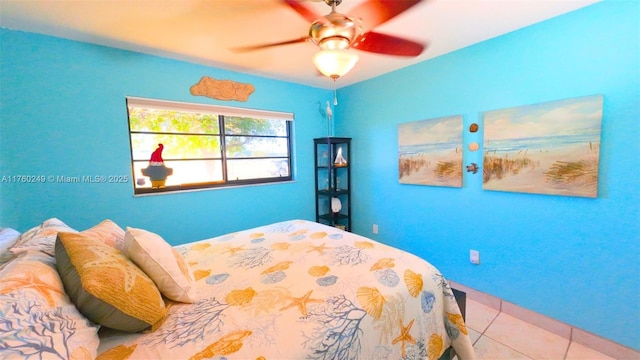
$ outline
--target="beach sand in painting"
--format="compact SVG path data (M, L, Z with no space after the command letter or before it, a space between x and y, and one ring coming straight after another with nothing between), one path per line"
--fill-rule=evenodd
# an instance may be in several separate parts
M526 150L515 153L501 153L495 154L489 151L485 153L483 172L483 189L490 190L508 191L573 196L597 197L597 187L599 148L599 143L581 143L562 147L531 151Z
M411 184L458 187L462 187L462 153L461 149L437 151L426 153L420 153L409 155L403 155L399 157L399 182L405 184Z

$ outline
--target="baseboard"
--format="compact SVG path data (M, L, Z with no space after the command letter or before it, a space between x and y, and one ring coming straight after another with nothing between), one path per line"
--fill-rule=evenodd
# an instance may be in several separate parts
M529 323L572 341L590 348L617 359L640 359L640 352L628 347L552 318L535 312L493 296L468 287L453 281L449 280L451 287L465 292L468 300L472 300Z

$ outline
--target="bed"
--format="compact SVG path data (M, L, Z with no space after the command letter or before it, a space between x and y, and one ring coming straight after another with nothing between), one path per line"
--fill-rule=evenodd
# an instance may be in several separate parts
M439 359L454 351L460 359L474 359L474 353L460 308L445 277L429 263L411 254L358 235L306 220L284 221L173 247L158 235L144 229L121 227L108 219L89 229L77 232L58 219L50 219L22 234L12 232L13 240L0 255L0 357L10 359L264 359Z

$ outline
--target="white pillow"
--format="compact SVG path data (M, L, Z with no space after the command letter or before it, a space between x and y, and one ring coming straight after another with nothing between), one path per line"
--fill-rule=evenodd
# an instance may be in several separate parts
M17 230L10 228L0 228L0 253L3 253L14 245L17 241L21 234Z
M187 264L179 253L168 243L161 236L145 230L127 227L125 234L124 245L124 254L150 277L156 284L161 293L169 299L181 302L192 303L196 301L196 292L195 281L191 272Z

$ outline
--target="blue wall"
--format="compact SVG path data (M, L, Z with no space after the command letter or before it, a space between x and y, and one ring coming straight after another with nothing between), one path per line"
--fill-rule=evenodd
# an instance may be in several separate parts
M195 240L280 220L295 218L314 219L313 138L326 135L326 123L319 111L319 103L331 98L331 91L262 78L151 56L27 33L1 29L1 69L0 176L25 175L83 176L88 175L131 175L130 156L125 96L133 96L291 112L295 114L295 138L294 149L297 165L296 181L292 183L133 198L132 184L24 184L0 183L0 226L11 227L24 231L50 217L57 217L78 230L87 228L108 217L122 226L142 227L158 233L174 244ZM247 102L224 102L191 95L188 89L203 76L254 84L256 89Z
M610 2L606 1L377 78L341 89L336 135L353 137L352 165L354 184L354 231L411 251L431 261L450 279L640 350L640 173L638 164L640 129L640 10L637 2ZM482 174L464 173L462 189L398 184L397 127L399 123L462 114L465 130L474 121L482 125L482 111L603 93L604 104L598 199L482 191ZM482 163L482 151L472 152L465 150L465 163ZM464 132L465 149L472 140L482 144L483 134ZM469 249L480 250L482 264L478 266L469 263ZM372 234L372 224L379 224L379 235Z

